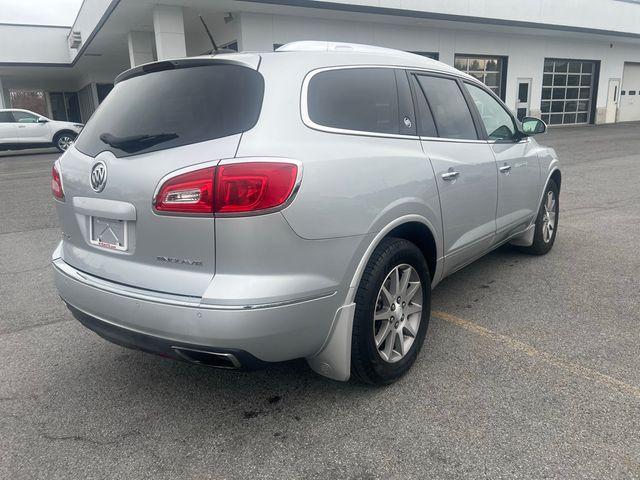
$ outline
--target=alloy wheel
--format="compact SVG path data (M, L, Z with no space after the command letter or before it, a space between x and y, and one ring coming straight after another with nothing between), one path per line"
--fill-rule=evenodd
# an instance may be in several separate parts
M542 232L542 238L545 243L549 243L553 236L556 224L556 201L554 192L551 190L547 192L547 196L544 205L543 203Z
M377 297L373 321L373 330L375 346L382 359L391 364L399 361L406 356L414 342L419 330L421 321L423 296L420 278L416 270L408 264L401 264L392 269L383 282Z

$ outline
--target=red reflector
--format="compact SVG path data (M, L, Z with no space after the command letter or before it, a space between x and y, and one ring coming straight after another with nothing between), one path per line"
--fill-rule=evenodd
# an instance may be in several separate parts
M178 175L170 179L162 185L155 199L155 206L156 210L164 212L199 213L213 213L213 183L215 167L210 167Z
M290 196L294 188L297 176L297 167L294 163L271 162L247 162L218 166L216 170L215 213L233 213L259 211L276 207L282 205Z
M53 165L52 172L51 187L53 196L60 200L64 200L64 194L60 174L57 163Z

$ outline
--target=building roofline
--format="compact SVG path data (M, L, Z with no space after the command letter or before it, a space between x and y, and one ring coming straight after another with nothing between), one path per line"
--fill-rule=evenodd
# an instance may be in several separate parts
M298 7L373 14L450 21L525 28L572 32L640 39L640 33L627 32L583 27L516 20L498 19L483 17L441 13L395 8L332 2L328 1L304 0L243 0L247 2Z

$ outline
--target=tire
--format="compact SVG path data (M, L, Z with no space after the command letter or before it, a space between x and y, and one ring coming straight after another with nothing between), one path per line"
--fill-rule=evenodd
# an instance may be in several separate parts
M519 250L525 253L533 255L543 255L549 252L552 248L556 237L559 218L559 191L557 185L553 180L549 180L541 203L535 225L533 245L526 247L518 247ZM553 202L550 202L550 194L552 196Z
M77 136L74 132L61 132L56 134L53 140L54 146L61 152L65 152L71 145L75 140Z
M389 238L382 241L372 255L365 269L356 294L356 305L354 317L352 341L351 368L352 378L369 384L382 385L390 384L402 377L413 365L421 349L426 333L430 316L431 281L428 267L424 257L418 248L412 243L406 240L397 238ZM409 284L403 291L402 286L406 274ZM373 320L376 313L382 320ZM394 302L389 302L392 293ZM421 306L421 310L417 312L417 305ZM402 354L401 346L406 347ZM393 285L401 287L395 290ZM399 293L401 300L397 302ZM417 280L421 283L416 287Z

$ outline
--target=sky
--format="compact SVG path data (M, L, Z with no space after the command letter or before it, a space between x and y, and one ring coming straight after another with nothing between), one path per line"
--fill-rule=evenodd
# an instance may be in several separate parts
M71 26L83 0L0 0L0 23L15 23L38 24Z

